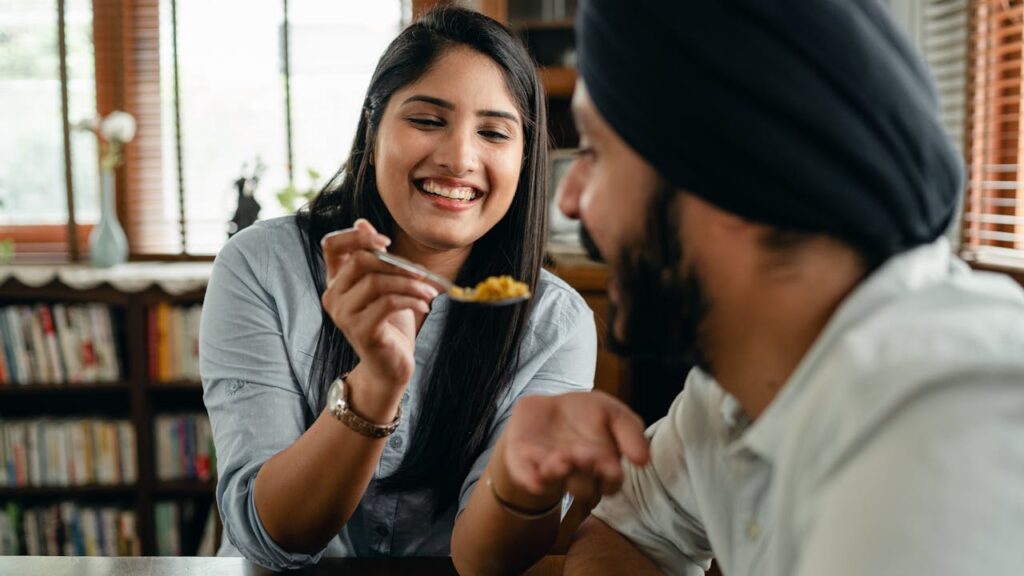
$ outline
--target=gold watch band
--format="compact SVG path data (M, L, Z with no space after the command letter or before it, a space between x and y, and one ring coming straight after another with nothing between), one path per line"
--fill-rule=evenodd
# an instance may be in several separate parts
M348 385L347 378L350 373L345 373L336 379L329 388L327 403L327 408L333 416L354 431L364 436L372 438L384 438L395 432L399 426L402 414L401 406L399 406L394 420L387 424L379 424L369 421L353 411L348 401Z

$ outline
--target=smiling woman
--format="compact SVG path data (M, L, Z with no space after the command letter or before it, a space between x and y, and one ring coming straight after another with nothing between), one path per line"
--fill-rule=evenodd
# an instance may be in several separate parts
M470 501L514 405L524 395L548 395L592 388L597 348L593 315L577 292L541 268L546 226L546 107L533 61L519 41L494 20L464 9L436 9L403 31L385 51L371 79L347 162L306 209L295 216L260 223L236 235L219 254L206 296L201 337L204 398L213 423L219 466L218 501L225 526L224 554L240 554L276 570L309 564L324 556L457 554L457 566L471 552L493 558L512 568L544 553L557 536L559 514L515 516L484 491ZM500 307L459 303L418 277L378 260L373 251L383 251L405 258L461 286L472 286L489 277L509 276L523 281L531 299ZM536 504L502 493L518 511ZM508 537L491 543L492 525L501 525ZM559 508L546 501L545 512Z
M468 47L457 47L449 50L417 81L395 92L389 100L381 119L372 155L381 197L396 225L394 251L426 253L438 250L469 248L507 213L517 190L524 152L524 134L517 106L506 88L502 70L492 59Z

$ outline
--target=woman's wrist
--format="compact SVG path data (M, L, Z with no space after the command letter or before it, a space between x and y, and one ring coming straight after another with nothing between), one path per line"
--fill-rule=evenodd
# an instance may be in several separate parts
M357 365L347 376L346 381L348 388L348 401L350 409L365 419L377 423L387 423L394 420L407 385L395 386L374 375L369 370L361 369L361 365Z
M538 518L546 516L561 502L564 495L561 491L549 493L535 494L518 487L512 479L506 468L504 438L498 440L498 442L493 456L485 473L484 483L499 506L516 516L522 517L533 516Z

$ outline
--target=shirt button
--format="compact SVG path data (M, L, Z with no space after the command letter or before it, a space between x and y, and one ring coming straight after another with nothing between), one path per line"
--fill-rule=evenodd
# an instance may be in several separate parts
M389 441L390 447L396 450L402 448L404 442L401 436L392 436Z
M761 533L761 528L758 522L752 519L748 522L746 531L747 535L750 540L756 540L760 537Z
M382 525L381 525L376 528L376 532L379 536L384 537L385 537L389 534L389 530L386 526Z

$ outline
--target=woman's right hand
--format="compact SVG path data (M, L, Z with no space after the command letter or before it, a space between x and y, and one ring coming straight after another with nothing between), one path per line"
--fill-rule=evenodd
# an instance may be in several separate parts
M439 293L434 287L410 274L379 261L368 250L384 249L391 243L387 237L378 233L368 221L359 218L352 228L329 233L323 237L322 245L327 275L327 285L321 300L324 309L344 335L360 359L358 369L362 378L394 388L404 387L411 379L415 365L414 352L416 333L415 313L428 314L430 301Z

